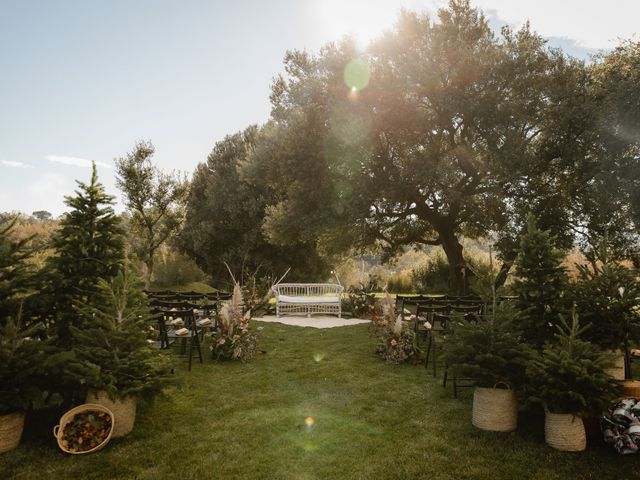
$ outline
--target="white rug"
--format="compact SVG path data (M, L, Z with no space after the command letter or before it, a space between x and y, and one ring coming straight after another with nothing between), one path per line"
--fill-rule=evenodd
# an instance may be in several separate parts
M271 315L260 317L251 320L266 322L305 327L320 328L330 328L353 325L370 322L370 320L339 318L335 316L313 315L309 318L301 316L286 315L278 318L278 317Z

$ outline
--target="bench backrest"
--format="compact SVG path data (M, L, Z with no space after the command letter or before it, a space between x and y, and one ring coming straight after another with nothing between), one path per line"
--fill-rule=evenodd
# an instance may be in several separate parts
M331 296L340 296L344 289L341 285L326 283L281 283L272 287L272 290L276 296L280 295L306 297Z

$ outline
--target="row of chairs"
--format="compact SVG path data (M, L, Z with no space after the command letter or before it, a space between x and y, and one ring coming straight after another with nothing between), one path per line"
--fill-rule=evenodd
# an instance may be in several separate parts
M466 296L462 297L443 296L439 297L423 296L412 296L399 299L397 303L402 316L413 321L414 330L418 340L424 339L426 345L425 368L429 368L429 362L431 362L433 376L437 377L438 351L445 337L452 332L456 322L463 320L474 322L482 321L486 312L486 306L479 297ZM462 387L473 386L464 382L465 379L460 379L454 374L452 380L454 397L457 397L458 389ZM449 378L447 365L445 363L444 370L443 386L446 387Z
M193 303L185 299L166 300L166 296L161 298L150 296L149 304L152 308L159 332L159 338L158 342L160 348L169 348L173 344L180 341L180 354L188 355L189 371L191 370L194 348L197 352L199 361L203 362L201 347L205 331L215 328L218 308L218 302L211 302L207 299L200 297L201 303Z

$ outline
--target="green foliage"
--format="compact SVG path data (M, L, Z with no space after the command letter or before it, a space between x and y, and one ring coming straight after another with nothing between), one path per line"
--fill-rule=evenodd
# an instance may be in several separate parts
M456 321L453 333L445 338L445 358L447 363L459 377L472 378L479 387L493 387L500 383L504 383L513 388L518 388L525 383L525 370L531 355L530 347L522 343L517 327L519 322L518 312L504 303L498 307L495 316L489 319L473 323L462 321Z
M42 369L46 352L44 343L35 338L42 326L36 325L24 330L21 320L22 315L20 310L15 317L3 317L0 326L0 416L17 411L25 411L31 407L41 406L46 394L40 381L44 373Z
M413 272L409 273L403 271L391 274L387 277L386 290L387 292L400 294L407 293L411 293L415 291L413 279Z
M140 142L136 144L133 151L122 158L116 160L117 184L123 193L126 206L131 216L130 225L133 231L132 240L138 254L147 267L145 285L148 289L154 270L154 257L158 249L173 235L177 233L184 218L184 205L189 189L188 182L175 173L170 175L163 172L150 161L156 149L150 142Z
M78 360L98 368L95 377L85 379L84 386L94 390L105 390L111 397L131 395L149 395L159 391L169 370L165 354L148 343L147 336L152 320L146 298L142 290L142 285L129 265L125 265L110 282L101 279L98 284L98 293L93 299L92 303L78 301L74 304L80 314L82 322L79 328L72 327L75 350Z
M176 285L181 285L194 282L202 282L206 279L206 275L191 258L178 252L169 252L162 262L158 263L155 269L153 287L166 288Z
M49 296L53 304L52 311L60 345L69 346L71 342L70 325L79 326L79 318L73 307L74 302L89 302L98 293L98 279L109 280L116 276L124 260L124 238L120 219L113 210L114 197L105 193L102 184L98 183L96 168L94 163L90 184L77 181L79 188L74 196L65 197L65 204L72 209L63 216L52 243L55 253L47 261L49 276L45 295Z
M293 267L288 278L293 280L325 277L328 272L327 263L317 254L315 241L295 241L286 246L279 246L277 242L268 242L262 229L267 206L273 203L279 194L280 187L266 185L263 178L248 179L250 167L247 160L263 133L256 127L252 126L217 143L208 158L206 164L200 164L194 174L187 206L185 223L179 241L181 248L191 256L205 272L215 280L226 278L226 271L223 265L227 263L237 275L246 271L259 271L262 276L281 276L288 267Z
M377 337L376 352L386 363L400 364L418 356L420 352L416 342L416 337L415 333L408 323L404 322L401 316L395 316L395 303L391 297L387 294L381 302L380 308L381 312L381 316L374 316L370 330L373 335Z
M583 322L591 323L586 333L585 338L604 349L621 350L640 340L640 284L636 273L610 257L607 243L603 241L598 249L594 249L586 253L589 265L578 265L578 279L573 288L573 294L577 309Z
M244 304L241 286L236 283L234 289L232 298L229 304L224 306L219 313L218 320L212 338L212 343L211 347L212 355L216 360L239 360L244 362L253 358L256 353L257 337L251 330L250 324L251 314L250 310L243 314Z
M20 240L13 239L11 235L18 218L13 218L4 224L0 223L0 327L4 324L5 320L11 316L15 318L22 301L29 291L33 281L33 277L27 263L33 252L28 246L31 236Z
M563 312L563 299L568 288L565 268L561 264L565 256L563 252L555 248L552 236L548 231L543 231L538 228L534 216L529 215L527 232L520 238L520 247L517 259L516 278L512 286L513 291L518 297L517 305L522 312L521 326L523 339L528 343L537 348L541 348L546 340L552 339L559 314Z
M561 323L557 327L558 331L554 342L548 342L541 353L533 357L527 368L528 386L531 392L530 401L543 406L547 410L553 413L563 413L584 414L590 411L602 411L610 401L619 396L621 392L621 383L604 371L612 366L612 359L593 344L579 338L586 328L580 328L577 314L573 311L571 326L561 316Z
M414 291L420 292L439 293L448 293L450 284L450 271L449 264L445 256L440 254L430 256L427 262L422 265L416 267L412 270L411 274Z

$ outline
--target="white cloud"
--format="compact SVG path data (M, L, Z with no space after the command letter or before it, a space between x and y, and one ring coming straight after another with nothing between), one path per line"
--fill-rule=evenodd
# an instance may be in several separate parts
M53 162L60 163L73 166L82 167L88 168L92 166L92 160L77 157L54 155L46 155L45 157L47 161ZM96 165L107 168L111 168L113 167L109 164L99 161L95 161Z
M1 164L7 167L14 168L25 168L27 169L34 168L34 166L23 162L16 161L0 160Z

